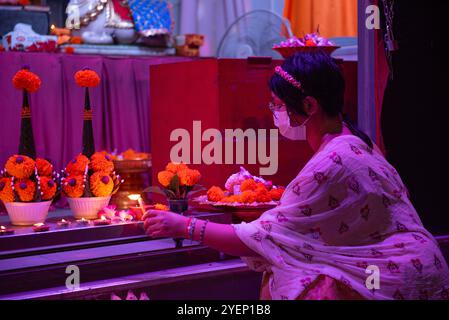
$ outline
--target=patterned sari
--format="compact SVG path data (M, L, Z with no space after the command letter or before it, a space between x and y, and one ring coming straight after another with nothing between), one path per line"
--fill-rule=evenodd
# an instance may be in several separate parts
M449 299L449 269L435 240L423 226L407 195L406 189L396 171L377 150L371 149L356 136L343 135L333 139L313 157L286 189L279 206L266 212L255 222L232 225L240 239L260 256L243 258L253 270L265 272L270 298L275 299L361 299ZM369 285L367 267L378 268L379 285ZM344 292L343 296L334 293Z

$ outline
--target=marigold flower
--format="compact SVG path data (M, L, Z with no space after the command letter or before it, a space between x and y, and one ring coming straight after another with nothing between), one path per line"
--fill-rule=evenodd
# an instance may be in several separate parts
M160 184L164 187L168 187L170 185L171 181L175 174L169 171L162 171L158 173L158 180Z
M49 177L45 176L42 176L40 182L40 188L43 194L42 196L42 200L46 200L46 201L50 200L55 196L57 188L57 186L54 180Z
M85 156L81 154L77 156L68 163L66 167L66 172L70 175L84 175L86 167L89 163L89 159Z
M41 82L40 78L35 74L25 68L19 70L14 76L12 80L14 87L20 90L25 90L31 93L36 91L40 88Z
M75 73L75 80L78 85L82 87L94 87L100 84L100 78L98 74L94 71L86 68Z
M240 186L240 190L243 192L248 190L253 191L257 188L257 183L252 179L247 179L243 181Z
M220 202L225 196L224 192L220 187L214 186L207 191L207 196L209 201L216 202Z
M53 170L53 166L50 162L45 159L41 158L37 158L36 161L36 165L38 172L39 176L45 176L50 177L52 174Z
M95 172L90 178L90 187L93 194L97 197L103 197L111 195L112 192L114 187L114 183L111 177L107 173L99 171L100 172Z
M104 172L108 174L112 173L114 169L114 165L113 160L111 155L110 155L106 152L98 152L91 156L91 162L90 164L92 169L96 172L100 171Z
M0 178L0 200L4 202L5 203L10 202L14 202L15 198L14 197L14 193L11 185L12 181L12 179L11 178L3 177L4 178Z
M29 179L20 179L16 181L14 185L14 189L17 193L20 200L24 202L29 202L33 200L35 196L36 188L36 183Z
M177 172L177 174L180 180L180 185L183 186L188 186L192 187L198 183L201 177L201 173L197 170L189 169L184 169L186 170L181 170Z
M257 196L255 192L250 190L247 190L243 192L242 193L240 196L240 202L250 204L248 203L253 203L257 200L256 199Z
M220 202L225 203L232 203L241 202L241 200L240 196L236 195L234 195L227 197L223 198Z
M169 210L168 206L158 203L156 205L155 203L154 209L156 210L165 211L169 211Z
M79 198L83 196L84 190L83 176L81 175L73 175L68 177L64 180L63 187L63 191L66 196L70 198Z
M171 172L175 174L179 172L180 171L188 169L188 167L186 164L182 163L175 163L171 162L166 166L165 170Z
M265 203L273 201L272 200L268 191L268 190L260 188L259 188L255 190L256 196L256 201L261 203Z
M273 201L279 201L281 198L285 190L284 188L274 188L269 191L269 194Z
M75 50L72 46L66 46L64 50L65 53L70 54L74 54Z
M29 178L33 174L35 167L35 161L29 157L21 155L14 155L7 160L5 167L8 173L16 178L21 179Z

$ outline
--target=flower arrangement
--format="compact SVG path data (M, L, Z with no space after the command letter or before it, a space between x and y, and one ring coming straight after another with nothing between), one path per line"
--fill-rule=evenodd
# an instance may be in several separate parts
M189 194L195 186L197 186L201 178L201 173L197 170L190 169L186 164L180 163L179 164L171 162L166 166L165 170L158 173L158 179L159 183L163 186L163 190L167 197L171 200L180 200L187 199Z
M303 38L293 37L281 42L280 44L275 44L272 49L277 51L285 58L286 58L298 52L310 52L323 51L330 55L339 48L332 42L328 39L319 35L319 30L314 33L306 34Z
M85 68L81 70L77 72L76 72L74 77L77 84L81 87L94 87L98 86L100 82L100 78L98 74L94 71L88 68Z
M30 93L36 92L40 87L41 85L41 81L39 77L37 75L30 71L28 67L23 67L22 69L17 72L14 76L12 80L12 82L15 88L20 90L24 90Z
M320 36L319 32L318 31L314 33L306 34L303 38L299 38L294 36L284 41L279 44L275 45L274 48L289 47L318 47L333 46L335 45L331 41L324 37Z
M29 157L24 155L13 155L7 160L4 170L0 171L0 198L4 203L19 202L28 202L26 203L37 202L50 201L54 199L61 189L60 187L61 175L53 171L53 166L48 160L41 158L37 158L36 161Z
M69 198L107 197L116 193L122 181L119 175L116 175L111 155L104 151L93 153L90 159L83 154L79 154L69 162L63 172L62 185L62 189L65 196Z
M225 184L225 190L224 190L217 186L211 187L207 192L207 201L219 204L231 204L235 205L242 204L250 204L254 205L261 204L274 204L280 200L285 189L279 186L273 186L272 181L267 181L260 177L253 176L245 169L241 167L239 172L230 176Z

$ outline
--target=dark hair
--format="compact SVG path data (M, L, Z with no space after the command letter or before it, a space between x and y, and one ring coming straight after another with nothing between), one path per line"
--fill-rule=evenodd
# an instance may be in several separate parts
M289 111L304 116L308 116L304 110L304 101L306 97L310 96L316 99L326 114L330 117L335 117L342 114L344 103L345 81L339 66L327 53L320 51L312 53L298 53L286 59L281 68L302 84L302 90L298 89L277 74L273 75L269 82L269 86L272 92L280 99L284 102ZM372 149L373 143L369 137L359 129L345 116L344 121L353 134L361 138Z

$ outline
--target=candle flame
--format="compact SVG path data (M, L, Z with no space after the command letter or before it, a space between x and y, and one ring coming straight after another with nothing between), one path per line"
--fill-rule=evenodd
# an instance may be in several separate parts
M6 228L2 225L3 226L0 226L1 231L2 230L6 230Z
M128 195L128 198L133 201L137 201L142 197L138 194L130 194L132 195Z
M53 23L50 28L51 28L51 30L55 29L55 25Z
M105 216L103 214L101 217L101 220L104 220L102 221L107 220Z
M64 223L67 221L64 219L62 219L61 222Z
M40 227L44 225L44 223L37 223L33 225L36 227Z

